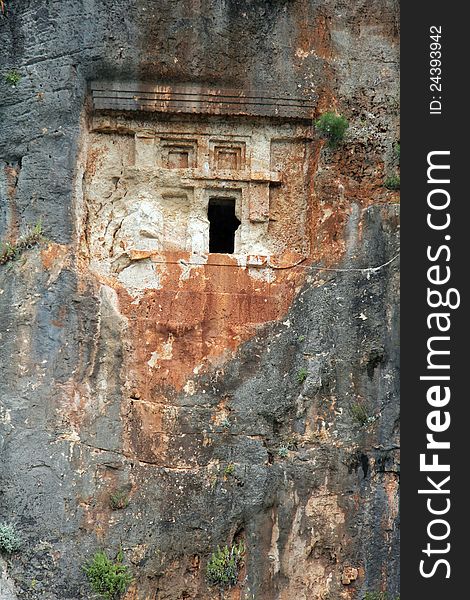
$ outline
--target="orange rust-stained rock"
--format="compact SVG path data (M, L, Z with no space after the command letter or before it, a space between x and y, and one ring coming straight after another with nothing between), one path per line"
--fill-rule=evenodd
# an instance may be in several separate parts
M137 303L124 288L117 288L120 312L127 320L129 337L133 348L127 362L128 376L135 390L129 404L129 451L134 452L143 460L165 464L168 459L163 448L166 444L164 432L171 432L171 419L168 413L168 394L171 389L178 391L185 389L191 395L191 380L213 369L221 368L243 342L253 336L261 325L280 318L287 310L294 296L295 290L304 276L304 268L273 268L273 282L253 277L249 268L240 267L235 258L221 255L209 255L206 265L192 266L188 277L183 279L181 265L176 259L166 263L161 289L147 290ZM189 255L179 254L179 260L189 260ZM288 263L297 257L285 257Z
M341 580L343 585L349 585L349 584L357 579L359 573L357 568L348 566L343 569L342 580Z
M218 365L229 357L239 345L254 333L258 325L277 319L285 313L290 303L301 272L294 273L290 270L276 270L274 282L255 278L249 273L249 268L240 267L235 259L212 254L205 265L191 266L189 277L182 279L182 266L176 261L164 263L165 269L160 288L146 291L138 302L123 288L118 288L120 312L129 320L130 340L134 340L135 363L141 367L141 374L136 376L139 391L163 389L168 385L180 391L192 374L199 374L209 367ZM180 255L180 260L188 259L187 255Z
M69 252L69 248L65 245L53 244L48 244L48 246L41 250L41 257L43 266L48 272L56 268L62 269L64 265L64 260Z
M7 188L7 194L10 199L13 199L16 193L16 189L18 181L20 170L19 166L15 166L6 164L4 168L5 173L7 181L6 180Z

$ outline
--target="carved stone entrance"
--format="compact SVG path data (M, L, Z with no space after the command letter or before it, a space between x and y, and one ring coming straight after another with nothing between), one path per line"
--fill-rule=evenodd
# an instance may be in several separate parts
M226 251L234 254L240 265L245 266L252 256L265 257L264 264L287 253L307 257L309 250L309 237L306 227L309 195L308 174L310 127L301 110L302 118L293 120L291 104L282 110L290 114L279 117L279 108L268 98L252 106L246 99L238 98L235 109L224 94L217 96L219 103L214 105L193 97L186 111L179 91L167 92L168 100L154 107L145 106L145 119L130 109L128 98L119 98L124 92L116 91L111 99L102 97L105 92L98 90L94 92L95 111L89 138L86 202L89 210L88 231L92 268L102 275L110 276L131 287L159 287L159 276L155 269L156 261L166 262L165 253L188 252L190 263L201 264L210 252L210 232L209 205L216 199L234 204L234 216L240 223L234 233L233 248ZM226 112L243 110L248 114L219 117L213 113ZM182 103L178 108L170 106L172 101ZM188 116L189 109L198 116Z

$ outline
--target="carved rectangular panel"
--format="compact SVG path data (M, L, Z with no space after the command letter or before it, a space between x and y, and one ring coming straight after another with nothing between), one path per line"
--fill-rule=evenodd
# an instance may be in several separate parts
M235 171L245 169L246 145L244 142L235 142L220 140L210 140L211 167L216 170Z
M162 166L170 169L195 168L197 164L197 141L181 140L173 139L175 140L160 140L160 147Z
M150 258L157 255L160 262L167 253L190 252L195 257L203 257L209 253L209 225L208 210L210 198L225 198L234 200L236 221L232 250L240 265L250 265L254 257L272 257L273 262L283 262L275 257L291 251L305 255L310 247L306 222L309 200L308 170L310 125L264 120L205 120L200 122L195 118L190 121L136 119L123 115L94 115L89 143L89 160L96 160L92 168L88 169L85 194L90 213L88 236L95 268L107 276L116 275L119 279L137 285L139 281L156 283ZM137 257L148 264L129 266ZM134 144L134 152L130 151L129 144Z

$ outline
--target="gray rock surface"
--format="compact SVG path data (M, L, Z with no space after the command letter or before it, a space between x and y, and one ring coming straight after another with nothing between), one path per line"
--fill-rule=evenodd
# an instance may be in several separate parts
M17 596L15 592L14 584L7 574L7 568L5 563L3 559L0 559L0 597L3 600L17 600Z

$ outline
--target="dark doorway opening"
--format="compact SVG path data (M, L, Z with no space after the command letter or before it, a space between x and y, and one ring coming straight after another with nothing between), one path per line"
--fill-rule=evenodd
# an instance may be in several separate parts
M208 216L210 224L209 235L209 253L234 253L235 233L240 224L239 220L235 214L235 199L229 198L210 198L208 209Z

